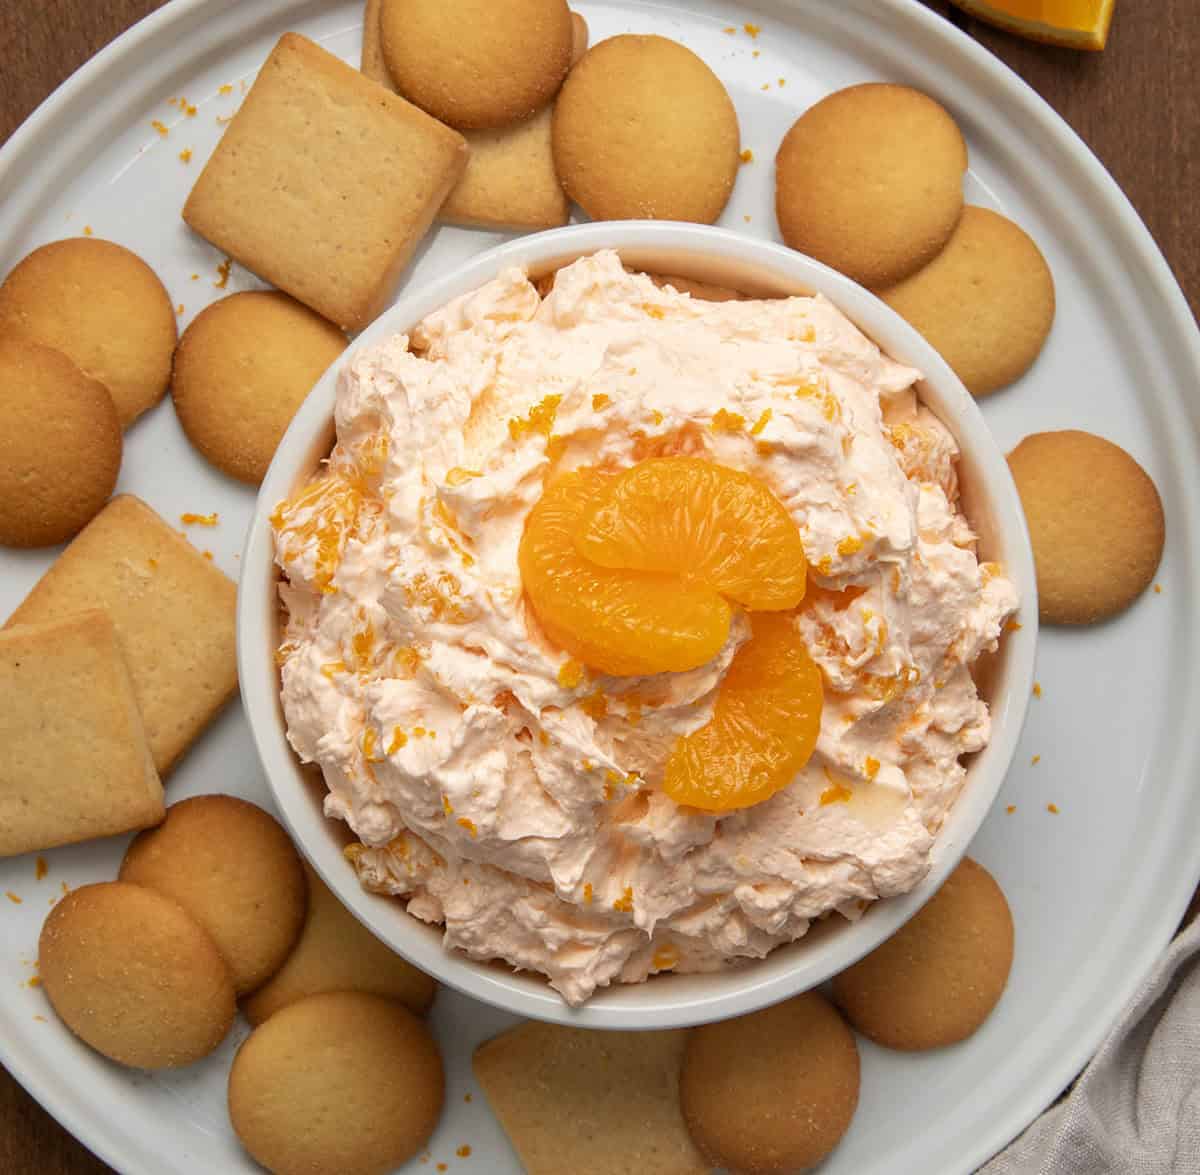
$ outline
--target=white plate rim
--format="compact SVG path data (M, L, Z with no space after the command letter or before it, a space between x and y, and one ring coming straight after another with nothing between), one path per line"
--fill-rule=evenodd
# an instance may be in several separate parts
M1098 203L1100 219L1109 218L1141 269L1142 288L1154 296L1155 308L1169 319L1166 328L1181 346L1180 361L1194 374L1193 386L1200 386L1200 330L1165 258L1126 195L1077 133L1015 72L962 31L915 0L846 0L845 9L861 11L881 26L916 29L925 40L968 67L978 88L1003 98L1028 126L1064 156L1064 167L1075 171ZM1174 933L1200 876L1200 839L1185 864L1177 858L1135 945L1125 956L1120 981L1111 986L1101 1009L1094 1011L1088 1028L1026 1087L1025 1091L962 1156L964 1170L976 1167L1017 1135L1083 1067ZM5 192L10 175L18 174L21 157L47 135L66 107L161 33L185 23L206 8L216 11L236 6L237 0L171 0L120 35L48 96L0 149L0 195ZM48 1111L101 1158L119 1170L153 1170L122 1165L122 1136L111 1131L102 1116L87 1114L88 1106L51 1081L44 1081L0 1039L0 1061ZM1179 761L1200 767L1200 731L1182 730ZM806 0L746 0L747 7L801 11ZM259 16L300 6L305 0L275 0ZM1200 476L1194 468L1184 474L1191 484L1190 502L1200 501ZM1200 554L1194 548L1186 572L1200 581ZM1180 435L1168 438L1176 450L1186 442Z

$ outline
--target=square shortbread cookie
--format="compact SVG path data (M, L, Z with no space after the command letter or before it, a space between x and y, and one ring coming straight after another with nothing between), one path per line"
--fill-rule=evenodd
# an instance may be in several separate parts
M164 815L163 790L150 753L130 676L120 651L114 626L106 613L94 609L43 624L21 625L0 632L0 857L141 829L159 823Z
M565 1170L596 1175L707 1175L711 1168L692 1143L683 1119L678 1096L679 1070L687 1034L682 1031L629 1032L588 1030L528 1021L479 1046L473 1059L474 1072L528 1175L557 1175Z
M491 228L540 229L558 227L567 223L570 205L557 177L553 156L551 131L553 112L552 104L523 121L500 129L466 132L469 156L465 172L442 206L438 218L448 223Z
M163 776L237 688L235 637L236 586L139 498L125 495L114 498L62 553L4 626L49 622L77 611L100 608L110 616L129 671L156 767Z
M347 330L360 330L381 311L401 271L465 166L468 147L458 134L299 34L287 33L280 39L192 190L183 211L184 220L201 235L255 273Z

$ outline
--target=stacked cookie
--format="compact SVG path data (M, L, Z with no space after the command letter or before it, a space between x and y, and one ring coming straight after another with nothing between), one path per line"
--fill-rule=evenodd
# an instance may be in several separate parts
M551 1175L568 1167L600 1175L647 1169L670 1175L706 1175L713 1165L756 1175L782 1175L816 1166L834 1150L851 1125L859 1100L860 1059L854 1029L884 1047L910 1051L950 1046L968 1037L986 1021L1004 993L1013 957L1013 923L1005 897L989 872L966 858L925 908L889 941L833 981L832 998L810 991L753 1014L688 1030L635 1033L592 1031L527 1022L483 1044L474 1055L474 1072L529 1175Z
M1034 241L1017 225L995 210L964 204L962 185L968 162L966 143L951 115L930 97L900 84L868 83L832 93L803 113L786 134L776 156L776 213L783 240L873 290L931 343L974 396L982 397L1018 381L1032 367L1048 339L1055 313L1055 289L1049 266ZM1155 485L1133 458L1111 442L1077 430L1028 436L1009 457L1029 525L1037 570L1040 618L1047 623L1084 624L1107 619L1129 607L1152 581L1165 544L1165 518Z
M434 982L385 948L355 920L301 861L282 827L257 806L226 795L203 795L171 806L160 826L132 840L115 881L82 886L59 901L44 924L39 944L39 969L46 996L67 1027L95 1050L122 1065L149 1069L181 1067L206 1057L222 1043L233 1024L238 998L255 1029L239 1049L229 1078L229 1107L235 1129L253 1156L270 1170L328 1172L389 1170L422 1147L441 1116L444 1080L439 1052L421 1018L434 996ZM320 1113L334 1090L340 1116L333 1122Z

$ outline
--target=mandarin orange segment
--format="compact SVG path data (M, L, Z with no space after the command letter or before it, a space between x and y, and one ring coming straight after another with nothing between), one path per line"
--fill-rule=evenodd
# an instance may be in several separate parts
M578 552L599 566L670 574L701 583L755 612L793 609L805 595L807 565L799 528L768 486L753 475L699 458L665 457L646 460L611 478L587 509L574 539Z
M602 672L619 675L639 675L690 670L710 661L726 642L731 620L731 607L719 594L701 583L685 583L676 575L599 566L580 555L572 539L586 510L604 491L612 476L580 469L552 481L528 516L518 555L520 574L531 607L546 635L572 657Z
M809 655L791 617L775 614L757 614L752 617L753 637L739 649L720 687L711 721L696 731L677 740L668 759L663 788L676 803L722 813L762 802L789 784L811 756L819 734L823 695L821 673Z

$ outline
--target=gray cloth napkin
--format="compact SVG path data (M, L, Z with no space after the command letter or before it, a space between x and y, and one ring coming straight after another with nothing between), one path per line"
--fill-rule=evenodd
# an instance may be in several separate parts
M1037 1119L1015 1142L979 1170L981 1175L1196 1175L1200 1170L1200 916L1173 941L1067 1097Z

